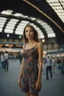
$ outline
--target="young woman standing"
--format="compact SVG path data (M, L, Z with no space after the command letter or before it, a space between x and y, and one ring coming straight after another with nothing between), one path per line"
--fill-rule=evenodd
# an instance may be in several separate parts
M26 96L38 96L39 90L40 92L41 87L42 77L41 79L42 75L42 71L43 57L43 53L42 44L39 42L38 37L37 31L35 29L32 25L28 24L27 24L24 29L23 35L24 35L25 44L23 46L23 57L21 67L20 73L18 81L18 84L22 91L25 92Z

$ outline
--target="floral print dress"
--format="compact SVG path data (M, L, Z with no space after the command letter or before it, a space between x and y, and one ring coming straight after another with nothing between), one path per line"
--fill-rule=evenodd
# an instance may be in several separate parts
M35 87L38 76L38 64L37 66L38 58L38 51L36 47L34 47L30 49L24 49L23 55L25 64L23 72L23 76L21 80L21 91L28 92L31 94L35 94L37 92Z

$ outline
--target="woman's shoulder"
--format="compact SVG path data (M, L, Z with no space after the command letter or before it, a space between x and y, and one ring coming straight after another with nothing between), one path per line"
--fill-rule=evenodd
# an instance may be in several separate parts
M23 44L22 47L24 49L26 45L27 44Z
M40 46L42 47L42 42L38 42L37 47L41 47Z

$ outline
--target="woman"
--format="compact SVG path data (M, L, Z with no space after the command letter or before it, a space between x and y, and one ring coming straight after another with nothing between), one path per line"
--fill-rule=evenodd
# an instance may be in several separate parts
M43 54L42 45L39 41L38 39L38 35L37 32L32 25L29 24L28 23L24 29L23 35L24 35L25 44L23 46L23 56L22 63L21 67L20 74L18 81L18 84L21 89L21 90L25 92L26 96L38 96L38 92L39 92L41 88L41 84L42 70L42 58Z

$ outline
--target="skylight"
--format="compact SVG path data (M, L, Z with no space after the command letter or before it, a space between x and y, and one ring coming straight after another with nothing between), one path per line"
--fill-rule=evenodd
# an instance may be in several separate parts
M62 21L64 24L64 0L46 0L52 8L56 13L58 16Z
M55 36L55 34L51 27L46 23L43 21L39 19L37 19L37 22L41 24L44 29L45 29L48 36L48 38L56 37Z
M2 32L3 28L4 25L7 19L8 18L2 17L0 17L0 32Z
M10 19L10 20L7 25L4 31L6 33L13 33L13 31L15 24L19 21L16 19Z
M29 21L21 21L17 27L15 33L16 34L24 35L23 34L23 30L27 23L28 25Z
M33 21L34 21L34 20L38 23L46 30L48 37L48 38L55 37L55 34L53 30L48 24L37 18L33 17L24 16L23 14L19 13L14 13L16 14L12 14L12 16L20 17L24 18L28 18ZM17 19L10 19L10 20L7 24L4 30L5 33L13 33L13 31L15 27L15 26L20 19L19 18ZM23 35L23 30L26 25L27 24L31 22L24 20L22 20L17 26L17 28L15 30L15 34L22 35ZM36 28L37 32L38 30L39 38L45 38L45 37L41 29L37 27L38 26L33 24L35 23L30 23ZM2 32L2 28L3 28L5 23L7 19L8 18L0 17L0 26L1 24L0 28L0 32ZM14 12L12 10L8 11L7 9L7 12L3 11L2 10L1 14L5 13L4 14L8 12L10 13ZM53 1L54 1L55 0L53 0ZM9 15L10 15L10 14L9 13ZM60 15L61 15L61 14L60 13Z

